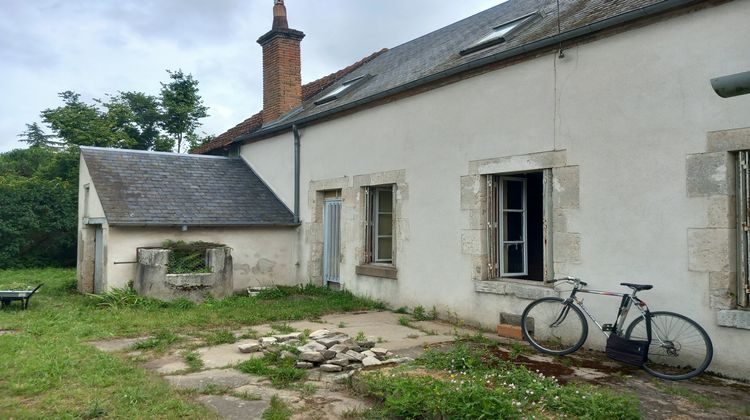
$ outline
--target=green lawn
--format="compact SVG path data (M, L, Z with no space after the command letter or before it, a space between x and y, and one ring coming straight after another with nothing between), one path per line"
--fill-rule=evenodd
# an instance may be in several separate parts
M169 332L199 334L214 328L230 328L276 321L317 318L327 313L373 308L379 306L375 302L358 298L346 292L331 292L321 288L285 289L268 299L237 296L219 301L211 301L198 305L182 302L163 304L124 293L110 295L106 300L78 294L75 290L75 271L71 269L39 269L35 270L0 270L0 289L9 284L45 284L32 299L28 310L22 311L16 302L12 308L0 311L0 330L16 330L15 334L0 334L0 412L3 418L170 418L181 417L204 418L213 416L205 408L172 389L164 382L131 361L101 352L85 342L91 340Z

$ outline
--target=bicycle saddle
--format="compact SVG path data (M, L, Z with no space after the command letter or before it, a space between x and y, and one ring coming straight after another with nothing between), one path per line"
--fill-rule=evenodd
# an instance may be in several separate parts
M653 288L653 286L651 285L640 284L626 283L619 283L624 286L629 287L637 291L645 290L649 290Z

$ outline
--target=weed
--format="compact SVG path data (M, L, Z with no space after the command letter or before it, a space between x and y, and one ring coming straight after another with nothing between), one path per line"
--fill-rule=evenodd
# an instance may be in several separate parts
M212 383L206 385L198 391L200 393L206 395L224 395L230 393L231 387L224 385L219 385Z
M366 337L364 332L362 331L358 331L354 339L355 342L361 342L366 340Z
M162 330L156 333L154 336L134 344L132 348L136 350L153 350L157 352L163 352L171 345L181 340L181 338L175 334L169 331Z
M431 310L428 313L428 315L429 319L433 320L437 320L439 316L438 312L435 306L432 306Z
M285 388L305 377L306 373L305 370L294 368L295 360L290 358L280 358L278 353L266 353L263 357L247 360L237 365L237 369L243 372L266 377L270 379L273 386L280 388Z
M276 286L260 290L256 296L256 298L263 300L272 300L284 298L289 296L288 291Z
M339 328L346 328L347 324L346 323L342 321L343 322L339 322L338 327Z
M242 399L248 401L258 401L262 399L262 397L260 394L250 393L246 391L242 392L239 392L233 391L228 394L234 397Z
M411 320L406 316L403 316L399 317L398 321L400 325L408 327L411 327Z
M201 358L199 353L195 351L183 351L181 354L190 371L192 372L201 370L204 366L204 362Z
M296 331L297 330L289 325L290 324L284 323L277 323L275 324L271 324L270 327L274 330L280 333L285 334L291 333Z
M525 351L525 349L523 345L517 342L513 342L512 344L511 342L511 348L509 354L509 358L510 360L514 360Z
M210 346L214 346L224 344L236 343L237 339L232 331L224 329L221 330L213 331L206 335L203 339L206 345Z
M247 331L238 337L238 339L258 339L259 335L257 331L251 329Z
M668 386L657 383L658 388L668 394L681 397L705 409L711 408L715 406L714 401L709 397L679 386Z
M423 306L419 305L413 309L413 313L412 314L416 321L422 321L427 320L429 319L425 310Z
M377 338L377 343L383 343L384 341L383 337L379 336Z
M301 396L303 399L312 397L317 391L317 386L311 383L304 383L294 387L299 393L300 391Z
M409 308L401 306L393 312L400 314L406 314L408 313L408 309Z
M292 417L293 412L289 405L276 395L273 395L271 399L269 408L264 411L262 415L262 419L267 420L286 420Z
M417 364L439 373L422 375L404 371L368 372L360 376L363 391L370 396L383 401L380 415L386 418L498 418L571 417L635 419L640 417L637 400L631 396L618 394L592 386L572 385L561 386L557 381L494 357L485 345L474 343L459 343L449 352L430 350L417 360Z
M100 401L97 399L91 403L87 409L81 414L81 418L86 419L93 419L98 418L105 417L107 413L105 409L101 405Z

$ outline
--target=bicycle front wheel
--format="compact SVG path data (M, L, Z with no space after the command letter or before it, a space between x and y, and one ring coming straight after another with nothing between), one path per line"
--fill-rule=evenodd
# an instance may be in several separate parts
M543 353L555 355L566 355L579 349L585 342L588 332L588 325L580 309L571 303L566 303L563 299L556 297L546 297L534 301L527 306L523 313L521 321L523 336L533 347Z
M712 342L703 328L694 321L682 315L670 312L651 312L652 324L652 339L647 359L643 366L644 370L657 377L669 380L685 380L701 374L710 364L713 354ZM634 320L628 327L625 334L625 338L637 340L647 340L646 325L642 316Z

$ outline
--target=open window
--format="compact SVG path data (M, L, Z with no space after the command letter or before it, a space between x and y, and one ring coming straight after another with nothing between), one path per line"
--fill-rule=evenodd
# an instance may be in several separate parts
M551 176L549 170L525 173L504 175L491 175L487 177L488 187L488 261L490 278L509 278L545 281L549 272L548 261L549 257L548 222L549 212L547 208L549 201L548 181Z
M506 22L492 28L492 30L460 52L461 55L465 55L505 42L512 34L533 21L540 16L539 12L535 12L507 22Z
M394 214L394 185L387 185L383 186L365 187L366 201L366 213L365 254L366 262L375 263L393 264L394 248L393 226Z

